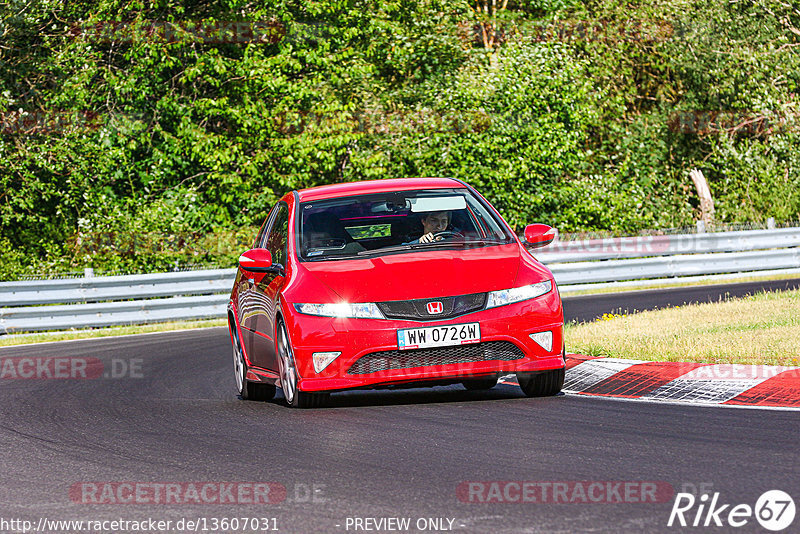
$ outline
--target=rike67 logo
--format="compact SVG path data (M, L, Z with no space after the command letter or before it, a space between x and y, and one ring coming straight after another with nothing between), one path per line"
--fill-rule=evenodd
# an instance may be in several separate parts
M734 506L720 503L720 493L716 492L709 498L709 494L704 494L697 498L692 493L677 493L667 525L671 527L675 525L697 527L721 526L738 527L746 526L753 518L765 529L776 532L784 530L791 525L795 517L796 510L794 501L789 494L780 490L770 490L760 496L753 507L748 504L739 504Z

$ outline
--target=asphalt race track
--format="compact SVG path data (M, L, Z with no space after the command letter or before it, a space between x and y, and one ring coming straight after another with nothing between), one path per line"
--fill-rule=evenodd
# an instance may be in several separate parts
M270 403L243 402L235 395L229 341L225 328L200 330L0 349L0 359L66 357L103 366L96 379L0 379L0 520L118 520L206 520L225 518L275 518L269 525L287 533L386 532L672 532L731 531L731 527L667 528L675 492L718 494L718 505L754 504L763 492L777 488L800 500L797 444L800 437L800 416L798 412L640 403L570 395L527 400L516 387L501 385L488 392L469 392L458 386L425 389L352 392L333 395L329 409L293 410L283 407L280 396ZM178 502L118 503L119 493L106 495L106 504L86 504L86 488L139 487L155 484L213 484L237 482L273 483L280 502L253 505L247 494L225 504L198 504L183 492ZM518 487L507 481L536 483L550 492L531 494L548 502L496 502L521 499ZM409 530L376 529L367 519L410 518ZM576 486L591 487L603 488L596 503L574 493ZM657 498L638 503L643 483L660 488ZM738 532L763 532L753 516ZM557 484L570 490L555 499ZM693 522L697 505L685 514ZM622 482L634 489L627 497ZM485 497L495 502L470 502Z

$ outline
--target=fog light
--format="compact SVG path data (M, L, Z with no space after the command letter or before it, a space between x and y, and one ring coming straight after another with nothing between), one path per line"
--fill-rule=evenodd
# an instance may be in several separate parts
M545 350L548 353L552 351L553 341L553 336L552 331L543 331L545 332L540 332L529 334L529 337Z
M318 352L312 354L313 364L316 373L320 373L332 362L342 353L340 352Z

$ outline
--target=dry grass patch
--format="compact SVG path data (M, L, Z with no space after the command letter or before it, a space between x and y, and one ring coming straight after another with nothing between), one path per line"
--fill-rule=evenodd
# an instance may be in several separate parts
M800 290L779 292L766 292L743 298L713 303L697 304L626 315L608 314L597 322L567 325L565 335L568 351L587 355L659 361L675 361L783 365L800 365Z

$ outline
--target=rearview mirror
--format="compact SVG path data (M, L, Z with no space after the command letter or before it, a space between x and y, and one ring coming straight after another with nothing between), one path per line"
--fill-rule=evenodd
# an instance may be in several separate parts
M546 224L537 223L526 226L524 232L525 244L530 247L540 247L545 246L553 242L557 234L556 229Z
M243 270L257 273L276 272L281 269L281 265L273 265L271 254L268 249L260 248L254 248L243 253L238 260L239 265Z

